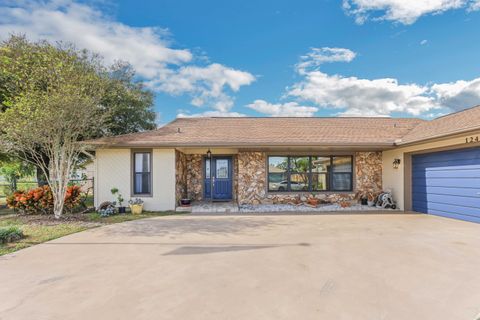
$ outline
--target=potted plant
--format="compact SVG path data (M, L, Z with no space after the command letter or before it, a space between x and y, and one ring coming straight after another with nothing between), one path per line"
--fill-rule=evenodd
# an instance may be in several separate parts
M184 198L180 199L180 205L185 207L186 206L190 206L191 204L191 197L189 197L188 193L188 189L186 185L184 188L183 197Z
M318 200L313 193L312 193L310 197L308 197L307 201L309 205L314 206L314 207L318 206L319 202L319 198Z
M375 197L373 193L371 192L370 191L367 195L367 204L369 207L373 207L375 204Z
M143 211L143 205L144 201L143 200L139 198L134 198L136 199L130 200L128 201L131 211L131 213L137 215L142 213Z
M343 208L347 208L351 206L351 203L349 201L343 200L339 202L340 207Z
M365 193L363 193L360 198L360 201L361 205L365 205L364 206L368 205L368 195Z
M115 187L111 189L111 192L114 197L116 196L116 200L118 201L119 207L118 209L119 213L124 214L126 213L126 207L122 206L123 202L124 202L124 198L123 197L119 192L118 188Z

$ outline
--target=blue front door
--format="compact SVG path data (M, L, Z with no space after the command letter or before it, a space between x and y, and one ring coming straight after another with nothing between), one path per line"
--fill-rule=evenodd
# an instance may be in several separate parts
M205 159L204 172L205 176L204 183L204 191L206 199L219 200L232 200L232 157L213 157L210 159Z

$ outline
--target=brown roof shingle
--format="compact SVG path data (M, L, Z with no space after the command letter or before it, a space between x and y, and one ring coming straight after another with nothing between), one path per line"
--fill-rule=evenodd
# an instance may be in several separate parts
M396 119L388 118L246 118L179 118L161 128L151 131L95 140L92 144L98 144L116 146L215 146L286 146L339 145L392 145L424 120L408 118Z
M427 122L420 123L406 135L402 139L401 144L411 143L450 135L469 131L477 129L480 129L480 106L476 106L465 110L443 116Z
M417 142L452 134L463 132L480 128L480 106L428 121L414 118L389 118L357 117L321 118L317 117L309 118L257 118L247 117L235 118L229 117L221 118L217 117L207 118L179 118L158 129L150 131L99 139L89 142L94 145L132 147L216 147L303 146L307 147L316 146L391 146Z

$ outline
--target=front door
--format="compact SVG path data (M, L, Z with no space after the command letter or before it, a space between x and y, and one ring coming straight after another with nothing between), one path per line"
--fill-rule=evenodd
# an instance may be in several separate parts
M205 159L204 173L205 173L204 185L205 199L220 200L232 200L232 157L222 157L218 156L210 159Z

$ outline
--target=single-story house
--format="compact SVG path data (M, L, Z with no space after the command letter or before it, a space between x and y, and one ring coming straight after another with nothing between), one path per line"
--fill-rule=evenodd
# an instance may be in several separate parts
M95 204L111 200L110 188L117 187L126 199L143 198L146 210L174 210L182 197L189 197L195 200L234 201L240 204L258 204L281 203L296 197L314 196L332 202L351 200L363 193L391 190L399 209L415 211L480 222L480 106L472 108L428 121L414 118L376 118L372 117L302 118L287 117L271 118L244 117L240 118L179 118L156 130L99 139L91 142L96 150Z

